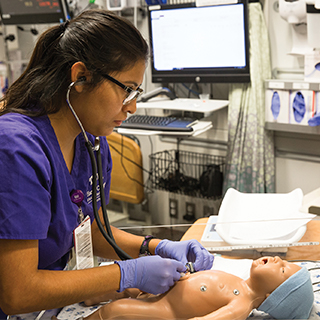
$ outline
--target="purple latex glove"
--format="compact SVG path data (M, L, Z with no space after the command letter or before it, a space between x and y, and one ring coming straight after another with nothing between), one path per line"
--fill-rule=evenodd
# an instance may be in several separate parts
M317 114L313 116L313 117L308 120L308 125L311 126L319 126L320 124L320 113L317 113Z
M276 120L278 118L280 111L280 105L281 107L280 99L279 95L277 91L276 90L273 94L271 104L271 109L273 116L274 119Z
M295 96L292 104L295 121L299 123L301 122L304 116L306 111L305 100L303 95L301 92L297 92Z
M121 292L127 288L137 288L145 292L153 294L165 293L174 283L174 282L179 280L181 276L180 273L186 271L186 267L181 262L174 260L162 258L158 256L147 256L135 259L122 261L116 261L115 263L119 265L121 273L120 286L119 292Z
M207 251L199 242L195 240L185 241L176 241L162 240L157 246L155 250L155 254L160 256L164 258L168 258L175 259L181 262L185 265L189 262L193 262L194 264L195 271L207 270L211 269L213 264L214 256Z

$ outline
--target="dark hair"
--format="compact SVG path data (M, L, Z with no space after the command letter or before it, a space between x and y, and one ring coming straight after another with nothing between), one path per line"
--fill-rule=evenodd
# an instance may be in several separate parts
M72 20L50 28L41 35L36 45L26 70L9 88L2 100L3 108L0 114L11 112L17 112L32 116L38 116L57 112L61 107L61 103L65 97L68 87L71 82L71 68L73 64L79 61L83 62L92 76L89 86L93 88L103 80L102 73L107 74L118 71L124 71L133 67L136 62L148 59L148 45L138 30L126 19L106 10L87 10Z

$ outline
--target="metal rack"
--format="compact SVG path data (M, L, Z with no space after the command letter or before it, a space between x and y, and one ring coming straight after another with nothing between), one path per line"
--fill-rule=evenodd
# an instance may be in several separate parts
M196 197L210 199L219 199L222 195L223 174L225 165L225 157L178 150L164 150L150 155L150 181L153 189L163 190L175 193Z

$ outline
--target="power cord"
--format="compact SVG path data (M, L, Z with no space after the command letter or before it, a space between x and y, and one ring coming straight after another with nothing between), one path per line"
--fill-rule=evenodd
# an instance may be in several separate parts
M121 151L119 150L115 147L113 145L109 144L110 147L121 156L121 164L128 178L133 181L145 188L149 193L153 193L153 190L149 187L148 187L146 183L142 183L139 181L131 177L123 161L123 159L124 159L130 162L142 170L150 175L150 171L149 171L131 159L127 157L123 154L123 136L122 134L121 145Z
M125 166L123 161L124 157L124 135L121 135L121 164L123 168L129 179L135 182L144 187L144 184L140 183L141 182L131 177L128 172ZM141 169L143 170L145 169L133 161L131 162L133 163ZM127 160L129 160L128 157Z

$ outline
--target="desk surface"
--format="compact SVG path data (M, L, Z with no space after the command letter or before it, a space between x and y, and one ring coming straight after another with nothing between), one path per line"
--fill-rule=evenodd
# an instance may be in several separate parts
M320 260L320 245L314 245L312 246L305 246L289 247L285 259L288 260ZM195 239L200 242L205 226L206 221L207 223L208 218L203 218L196 221L186 232L183 236L181 240L186 240ZM303 237L301 238L300 242L307 242L311 241L320 242L320 220L311 220L307 225L307 230ZM233 253L232 258L248 258L255 259L261 256L258 252L256 255L235 256ZM227 255L224 256L228 257Z

